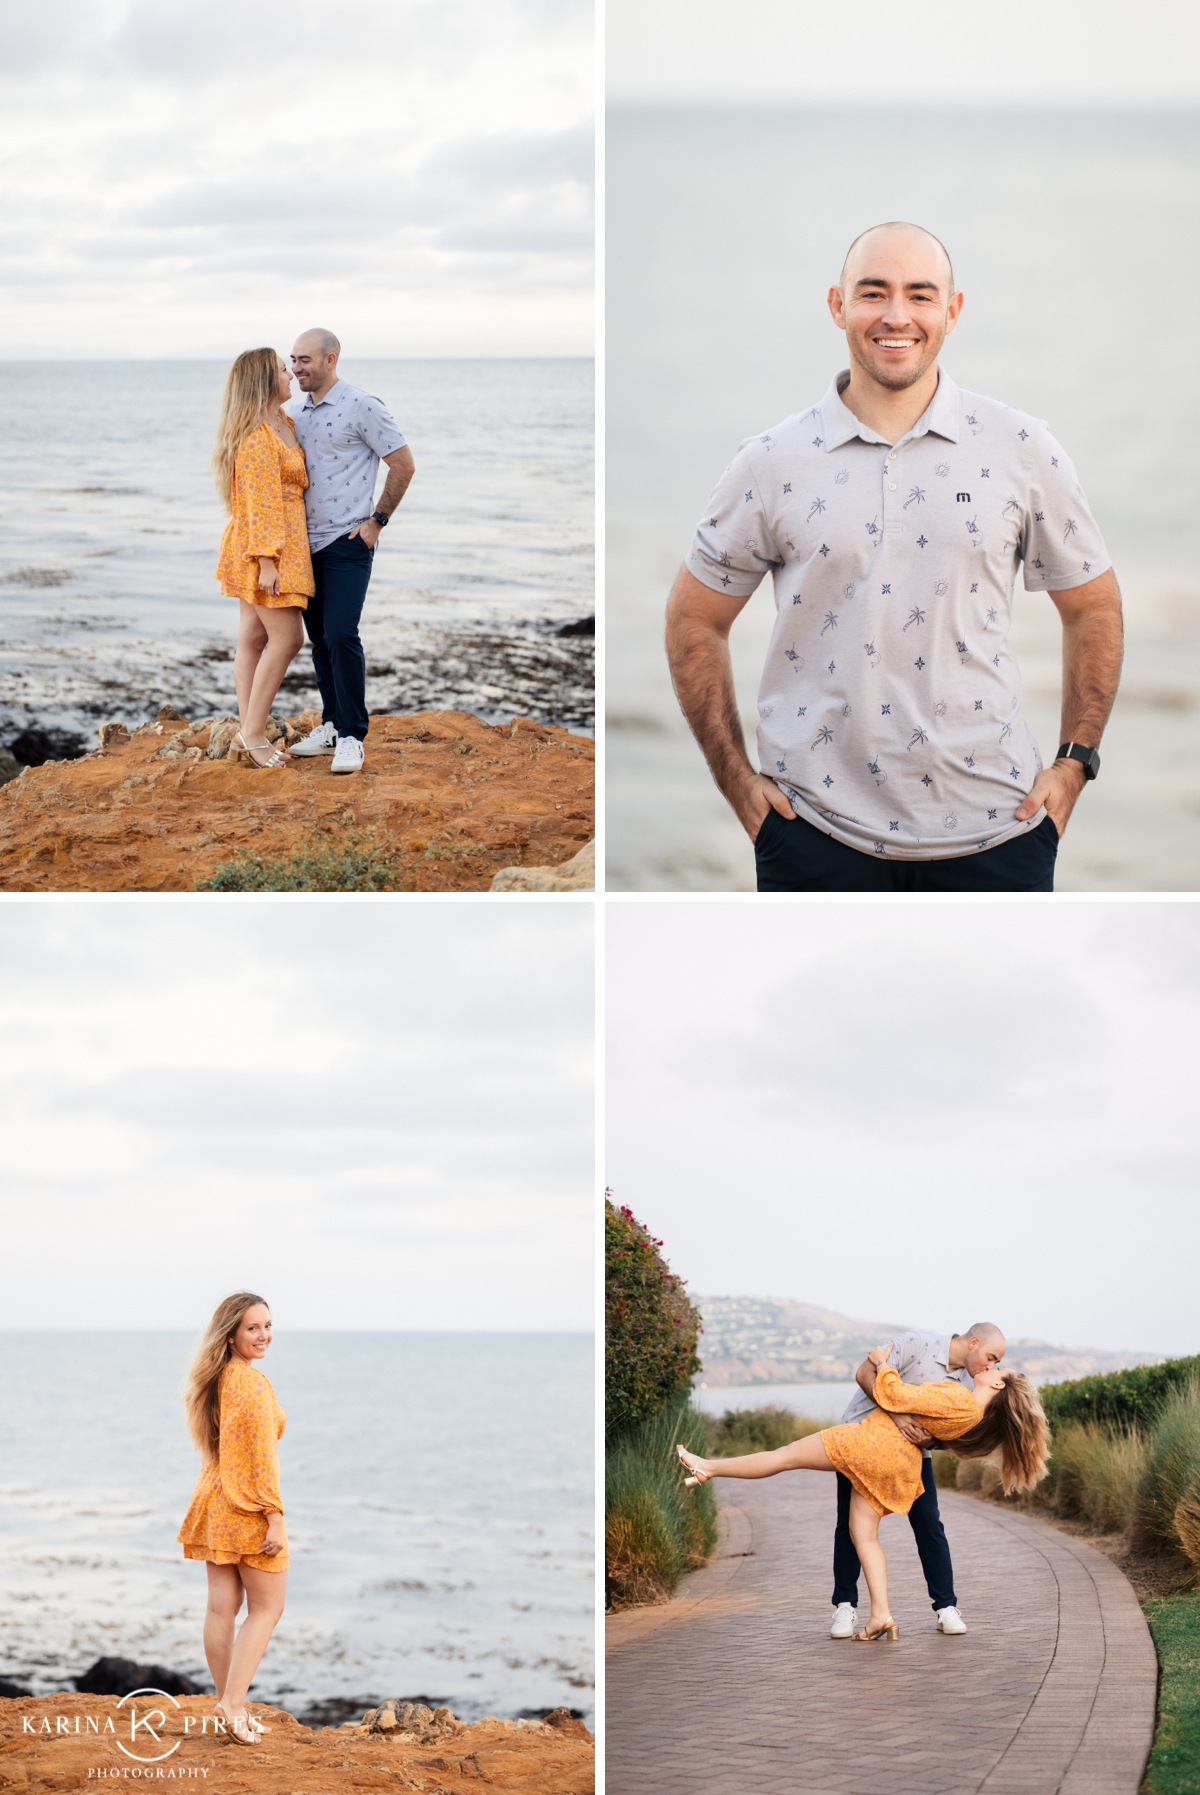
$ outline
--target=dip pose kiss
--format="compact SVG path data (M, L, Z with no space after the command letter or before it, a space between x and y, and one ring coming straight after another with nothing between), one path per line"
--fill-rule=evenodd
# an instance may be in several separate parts
M270 1384L257 1367L271 1343L272 1319L264 1298L245 1291L231 1295L217 1307L190 1367L185 1396L189 1432L202 1457L203 1469L178 1537L186 1557L206 1562L209 1592L202 1640L220 1711L238 1744L259 1743L266 1728L247 1711L246 1694L284 1607L288 1550L278 1475L277 1444L287 1421ZM235 1637L235 1620L245 1597L248 1613Z

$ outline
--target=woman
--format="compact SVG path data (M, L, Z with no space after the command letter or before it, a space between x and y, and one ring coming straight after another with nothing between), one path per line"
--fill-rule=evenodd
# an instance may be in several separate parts
M232 747L255 767L278 768L289 764L290 756L267 742L266 725L272 704L288 668L303 642L302 614L314 589L303 496L308 484L304 455L283 405L292 393L288 368L275 350L262 348L240 354L230 369L223 398L214 462L218 492L231 517L223 536L216 575L226 596L239 598L239 633L233 673L242 728Z
M288 1548L278 1481L277 1444L287 1421L269 1382L256 1367L270 1346L272 1322L266 1301L253 1293L237 1292L217 1307L192 1363L185 1392L188 1429L204 1460L202 1472L178 1537L186 1558L206 1561L209 1593L202 1639L220 1710L239 1744L256 1743L268 1729L248 1713L245 1696L284 1607ZM244 1596L248 1612L235 1641L234 1624Z
M986 1457L999 1450L1005 1494L1035 1487L1045 1477L1050 1434L1035 1387L1023 1373L991 1369L975 1377L973 1393L955 1379L915 1386L906 1385L886 1363L891 1343L871 1351L868 1391L878 1406L860 1421L829 1428L776 1450L717 1460L701 1459L679 1447L679 1457L693 1474L684 1481L690 1486L716 1476L759 1478L801 1468L843 1472L852 1485L849 1527L867 1582L872 1605L867 1626L851 1636L858 1641L897 1640L900 1632L888 1606L886 1558L878 1537L879 1519L889 1513L907 1513L922 1487L921 1454L888 1419L888 1412L911 1414L960 1457Z

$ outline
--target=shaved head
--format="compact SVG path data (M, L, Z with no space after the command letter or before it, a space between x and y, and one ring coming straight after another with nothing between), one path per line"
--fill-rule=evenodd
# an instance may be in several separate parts
M964 1338L978 1338L981 1344L986 1347L1003 1347L1006 1339L998 1326L989 1322L985 1322L972 1325L965 1333Z
M940 259L944 261L948 294L953 291L954 283L951 261L947 250L938 238L923 227L905 221L890 221L867 229L854 240L846 254L841 274L841 286L845 291L848 279L857 274L868 275L874 272L869 266L869 254L871 247L882 246L881 240L888 232L924 238L935 247Z
M311 354L312 350L323 356L331 355L340 356L341 345L334 333L324 328L313 328L305 332L297 340L296 349L303 343Z

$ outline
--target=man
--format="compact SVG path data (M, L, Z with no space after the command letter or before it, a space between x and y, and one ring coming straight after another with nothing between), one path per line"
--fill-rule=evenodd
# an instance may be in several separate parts
M333 755L331 772L350 775L362 771L369 723L365 692L365 658L358 630L378 538L411 483L415 461L402 433L381 400L338 378L339 341L329 330L314 329L300 335L292 351L292 371L306 398L291 411L307 466L306 512L315 590L305 613L305 624L312 646L313 666L322 701L322 724L290 751L297 756ZM388 465L386 484L377 504L372 508L379 459Z
M966 1335L911 1332L896 1340L887 1361L906 1383L917 1385L953 1377L970 1389L975 1376L1000 1363L1007 1347L1003 1334L993 1323L977 1323ZM911 1415L888 1415L904 1437L922 1448L922 1489L908 1514L940 1633L963 1634L967 1629L958 1611L950 1553L940 1516L930 1451L931 1437ZM837 1473L837 1520L834 1545L834 1609L831 1638L848 1638L855 1632L860 1563L848 1529L852 1484L841 1472ZM866 1359L855 1374L859 1389L842 1416L843 1423L857 1422L878 1405L868 1393L875 1369Z
M716 488L668 604L667 648L679 700L720 787L754 843L760 891L1051 891L1057 846L1083 785L1099 771L1098 747L1119 679L1122 637L1120 594L1104 546L1070 462L1042 422L988 398L958 389L937 361L963 305L944 246L919 226L876 226L854 242L828 303L851 360L818 405L743 443ZM1023 715L1020 675L1007 642L1015 572L1023 561L1026 589L1048 592L1064 624L1062 747L1047 769ZM778 613L759 694L759 773L746 757L727 643L732 623L769 569Z

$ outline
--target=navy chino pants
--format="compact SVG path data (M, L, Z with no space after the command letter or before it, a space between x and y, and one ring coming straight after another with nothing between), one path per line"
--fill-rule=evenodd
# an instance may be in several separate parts
M339 736L352 736L364 742L369 728L365 690L365 656L358 629L373 564L373 552L360 537L345 535L312 554L315 591L304 614L305 625L312 647L313 668L322 700L322 721L333 723Z
M922 1456L923 1489L914 1502L908 1515L934 1611L956 1605L950 1552L941 1520L931 1458ZM834 1544L834 1606L848 1602L857 1607L860 1562L849 1531L850 1500L853 1487L848 1478L837 1472L837 1521Z
M991 848L959 857L921 861L904 861L868 854L842 843L800 817L790 822L770 808L754 842L758 892L844 891L923 892L1051 892L1059 838L1056 826L1048 813L1038 827Z

